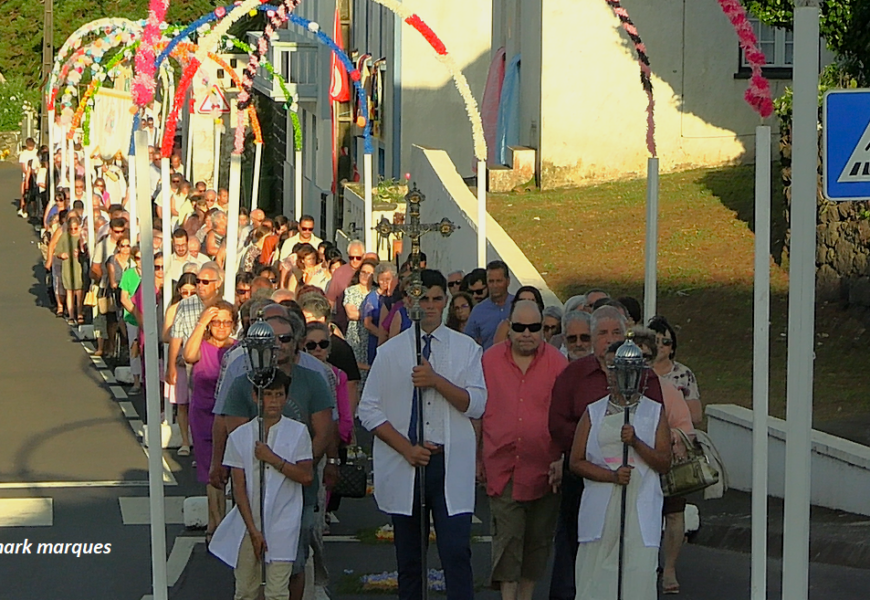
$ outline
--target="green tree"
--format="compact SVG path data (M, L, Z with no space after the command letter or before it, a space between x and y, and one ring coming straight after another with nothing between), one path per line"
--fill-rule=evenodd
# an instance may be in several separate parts
M857 80L859 85L867 85L870 81L870 3L866 0L824 0L821 5L820 31L829 49L836 54L840 63L839 67L844 73ZM794 19L794 0L743 0L747 10L765 24L776 27L792 28Z
M3 42L0 46L0 72L8 77L19 78L29 87L38 87L41 77L44 2L35 2L31 0L2 0L4 19L0 20L0 38ZM54 0L54 50L58 50L72 33L83 25L96 19L108 17L143 18L147 16L149 0ZM177 0L169 5L167 22L186 25L220 5L230 5L230 1L198 0Z

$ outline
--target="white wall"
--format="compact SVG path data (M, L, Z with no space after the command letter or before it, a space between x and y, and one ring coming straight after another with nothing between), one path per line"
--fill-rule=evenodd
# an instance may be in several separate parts
M421 207L421 218L424 223L435 223L446 217L461 227L446 239L435 233L426 234L421 240L421 248L427 255L429 265L446 273L459 269L467 273L474 268L486 266L477 264L477 198L468 189L446 152L415 145L411 154L412 180L426 197ZM540 290L546 305L562 305L557 296L550 290L540 274L515 243L492 217L488 215L487 228L487 261L500 259L507 263L510 270L512 291L523 285L532 285Z
M496 20L492 48L507 46L509 61L515 49L523 51L520 141L539 150L539 166L543 173L543 186L548 188L643 174L646 163L646 97L639 80L639 68L634 48L611 9L603 1L551 0L542 3L522 2L522 20L512 15L519 0L494 0ZM739 57L736 33L716 2L665 0L626 0L622 1L645 43L653 71L656 135L661 167L664 172L692 167L727 164L752 159L752 133L761 120L742 99L749 81L735 78ZM789 81L770 81L774 96L780 95ZM539 144L533 138L536 115L540 113ZM541 45L539 60L533 53L537 39ZM529 88L540 94L530 98Z
M813 429L812 435L811 482L811 504L870 516L870 503L866 502L870 494L870 448ZM752 490L753 432L752 410L734 405L707 405L706 410L708 421L708 432L720 454L726 467L730 488L746 491ZM785 484L786 422L770 416L768 423L769 456L768 473L769 496L783 497Z

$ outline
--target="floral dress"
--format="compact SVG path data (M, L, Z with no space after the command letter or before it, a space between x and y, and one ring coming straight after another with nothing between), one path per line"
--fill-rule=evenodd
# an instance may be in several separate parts
M357 363L367 365L368 363L368 343L369 333L365 328L363 323L362 306L368 293L365 288L359 285L352 285L345 290L344 306L352 305L358 308L360 312L360 318L356 321L349 321L346 334L346 340L353 350Z

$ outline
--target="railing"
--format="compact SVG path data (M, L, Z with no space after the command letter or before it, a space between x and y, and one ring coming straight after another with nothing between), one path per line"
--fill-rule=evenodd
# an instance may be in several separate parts
M298 101L316 101L318 97L318 77L319 61L317 44L306 41L295 41L301 39L293 36L290 31L280 30L272 39L268 53L268 60L275 70L285 79L289 93ZM272 78L268 70L261 66L254 81L254 88L278 102L287 102L286 95L276 79ZM249 44L256 46L261 33L248 33Z

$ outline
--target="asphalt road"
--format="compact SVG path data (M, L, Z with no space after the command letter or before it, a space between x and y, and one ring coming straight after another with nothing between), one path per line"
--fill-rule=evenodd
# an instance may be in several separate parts
M45 598L140 600L151 591L150 535L147 519L146 455L134 432L136 421L144 411L141 398L127 398L123 388L107 381L103 361L93 360L65 323L44 307L46 300L41 284L40 258L33 229L16 215L11 200L17 196L18 174L15 168L0 164L0 195L10 201L0 205L0 254L4 270L0 283L0 329L5 337L0 356L0 550L0 600L41 600ZM169 597L178 600L217 600L233 598L232 571L207 554L199 531L186 531L179 521L179 506L184 497L203 494L192 475L190 459L178 459L170 451L164 452L170 483L164 487L168 500L167 550L173 582ZM388 522L370 499L345 500L326 542L331 597L352 600L371 596L351 592L353 581L366 574L395 570L393 546L350 541L361 531L369 531ZM741 600L749 597L750 558L745 554L691 545L681 555L679 569L682 591L679 598L711 600ZM864 600L870 587L870 571L815 563L809 573L812 599ZM496 600L498 593L485 588L491 549L485 538L472 546L479 598ZM489 532L486 500L479 497L475 535L486 536ZM780 562L769 560L769 598L779 598ZM31 543L31 553L5 554L26 541ZM548 582L542 582L535 591L536 600L546 598ZM75 544L85 544L92 552L77 557ZM37 553L40 543L52 545L52 555ZM439 566L434 548L430 554L430 567ZM90 544L103 544L98 555Z

